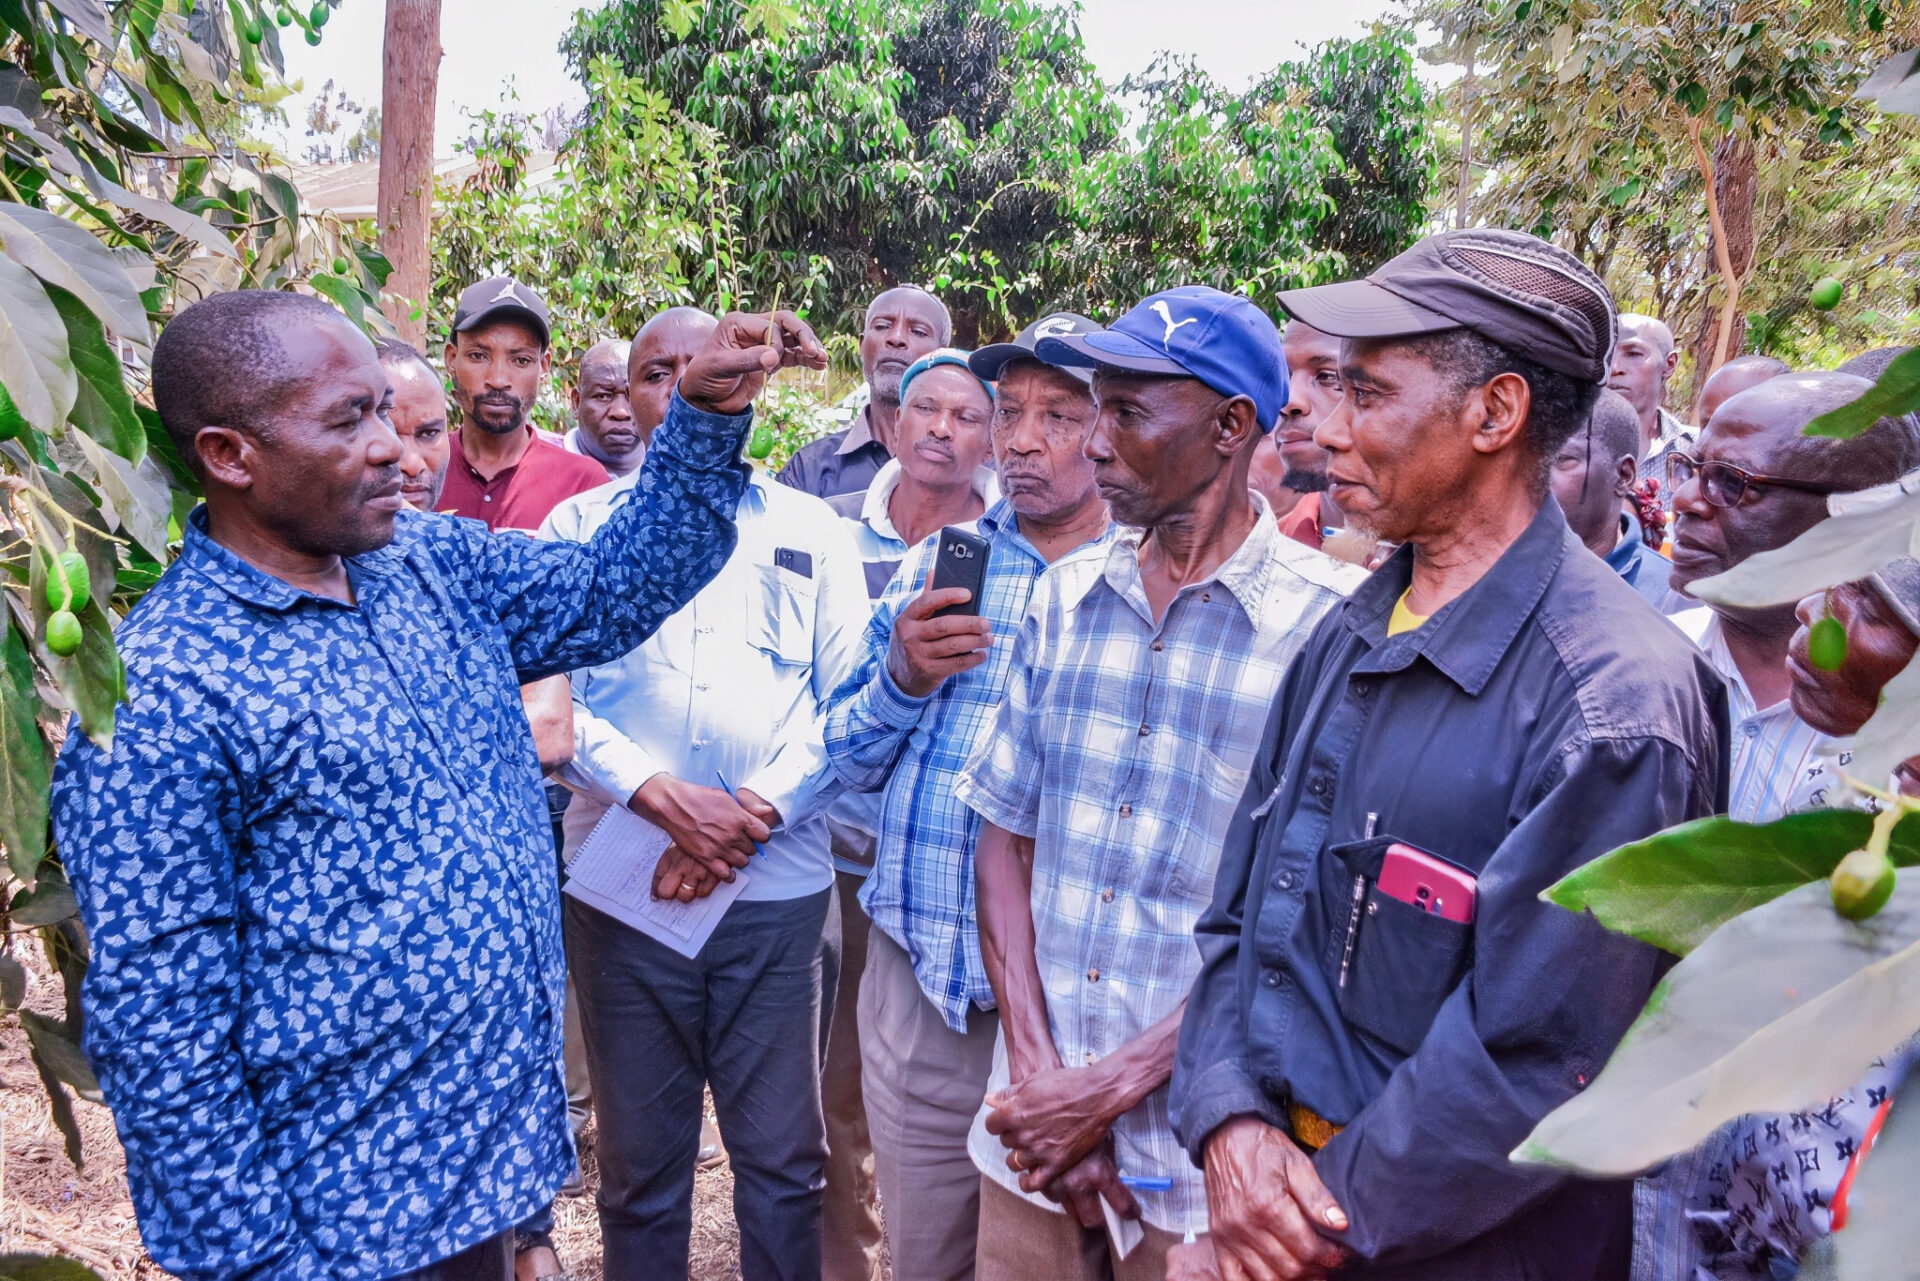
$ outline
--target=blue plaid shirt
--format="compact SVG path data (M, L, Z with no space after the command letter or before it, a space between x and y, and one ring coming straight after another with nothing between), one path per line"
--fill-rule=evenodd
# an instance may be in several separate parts
M1004 699L954 788L957 799L1006 831L1034 839L1031 906L1050 1029L1063 1063L1076 1068L1110 1056L1177 1008L1201 968L1193 928L1211 896L1224 838L1282 678L1321 616L1366 575L1281 534L1262 501L1257 522L1241 546L1206 580L1184 587L1156 622L1138 569L1139 530L1122 530L1102 557L1077 557L1047 572L1015 644ZM1173 1135L1164 1085L1115 1122L1116 1154L1123 1174L1172 1180L1169 1191L1139 1193L1144 1218L1171 1233L1206 1230L1203 1178ZM999 1141L984 1130L984 1105L970 1135L970 1151L986 1176L1040 1207L1059 1208L1020 1189ZM1004 1089L1010 1081L1003 1031L996 1048L987 1094Z
M1048 563L1018 529L1012 505L1001 498L977 521L977 530L991 544L980 611L994 629L995 640L985 664L949 679L925 699L901 693L884 665L896 616L921 590L938 541L936 534L908 552L875 608L857 667L833 694L824 741L837 771L853 790L883 793L876 863L860 896L874 924L908 953L922 989L952 1029L965 1032L969 1008L992 1009L995 1001L980 957L972 856L981 820L954 796L954 782L1003 696L1014 638L1026 614L1031 593ZM1113 525L1064 559L1099 552L1115 537Z
M607 661L633 648L719 570L734 546L733 518L747 474L736 458L746 419L697 414L677 398L643 465L644 501L627 504L584 546L488 532L480 522L403 513L390 545L347 562L356 604L313 596L250 566L209 537L203 508L191 516L183 552L120 630L130 692L109 751L71 733L54 782L55 830L92 942L84 1040L126 1151L128 1180L147 1249L165 1270L187 1278L384 1278L440 1260L522 1220L551 1199L573 1166L561 1059L564 974L554 857L538 762L517 689L521 682Z

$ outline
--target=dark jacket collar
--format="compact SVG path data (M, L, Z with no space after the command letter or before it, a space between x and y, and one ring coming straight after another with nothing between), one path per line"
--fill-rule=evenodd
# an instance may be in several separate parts
M1560 508L1550 494L1530 524L1488 571L1464 593L1437 612L1424 626L1396 637L1386 637L1386 626L1395 603L1411 584L1413 547L1403 546L1350 597L1344 608L1345 624L1375 651L1358 665L1360 670L1400 671L1422 655L1470 696L1478 696L1534 611L1564 559L1570 535Z

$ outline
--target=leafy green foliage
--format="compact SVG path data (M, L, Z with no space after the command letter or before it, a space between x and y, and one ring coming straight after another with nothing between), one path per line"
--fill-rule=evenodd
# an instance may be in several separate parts
M1589 910L1608 928L1685 956L1731 919L1806 884L1827 878L1844 855L1865 845L1872 827L1871 815L1859 810L1817 810L1755 825L1718 817L1688 823L1616 850L1569 874L1545 892L1542 897L1572 911ZM1920 817L1911 817L1894 829L1890 854L1898 866L1920 866Z
M1891 902L1878 915L1857 924L1834 913L1825 884L1806 885L1733 919L1686 956L1664 979L1608 1064L1590 1086L1541 1121L1514 1159L1563 1165L1601 1176L1634 1174L1699 1143L1724 1122L1740 1115L1805 1110L1853 1086L1870 1065L1908 1039L1920 1024L1920 871L1903 871Z
M99 1275L92 1269L69 1257L21 1254L0 1255L0 1281L101 1281Z
M579 129L560 151L556 170L537 187L529 187L530 140L524 119L483 114L472 149L481 162L478 173L457 187L442 188L434 238L433 316L451 317L459 290L492 274L511 274L541 290L552 315L556 366L570 368L587 348L604 336L631 336L654 312L683 303L725 310L739 301L732 207L714 133L679 116L661 94L602 59L590 68L590 108Z
M1847 440L1865 431L1881 419L1913 413L1920 409L1920 347L1896 356L1877 380L1872 390L1858 400L1823 414L1812 421L1806 429L1806 435Z
M880 286L923 281L949 301L962 345L1005 332L1053 306L1109 313L1166 284L1199 281L1248 290L1266 302L1274 290L1372 267L1418 235L1433 177L1432 97L1413 75L1409 39L1392 33L1333 43L1298 63L1283 64L1245 94L1229 94L1189 64L1165 61L1120 88L1141 110L1135 137L1122 137L1120 104L1091 69L1069 8L1030 0L796 0L785 25L767 20L770 7L705 0L619 0L581 18L565 43L576 70L590 80L595 57L610 57L723 138L732 198L739 206L741 292L762 300L778 289L826 327L857 328L861 309Z

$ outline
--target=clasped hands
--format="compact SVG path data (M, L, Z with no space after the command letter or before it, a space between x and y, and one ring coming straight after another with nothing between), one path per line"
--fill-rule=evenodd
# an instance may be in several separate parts
M1006 1161L1024 1191L1042 1194L1066 1208L1086 1229L1101 1229L1105 1221L1100 1202L1103 1197L1122 1218L1138 1218L1140 1211L1131 1191L1120 1180L1110 1128L1124 1108L1114 1106L1112 1086L1100 1069L1055 1067L1038 1070L985 1100L990 1110L984 1126L1009 1149Z
M735 869L746 867L758 844L771 839L772 829L782 822L777 809L749 789L741 788L731 795L721 789L687 783L662 772L647 780L629 799L629 809L666 832L673 842L658 861L653 886L654 898L691 902L710 895L720 884L734 880Z

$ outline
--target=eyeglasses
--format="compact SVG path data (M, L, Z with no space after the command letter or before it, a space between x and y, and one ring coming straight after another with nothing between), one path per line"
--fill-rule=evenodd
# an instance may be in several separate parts
M1751 487L1780 487L1823 496L1839 492L1841 487L1808 482L1750 472L1727 462L1716 460L1702 461L1680 450L1674 450L1666 455L1666 470L1670 492L1676 492L1689 480L1698 475L1702 494L1708 503L1719 508L1735 508L1743 502Z

